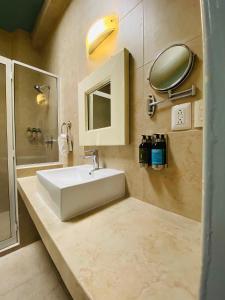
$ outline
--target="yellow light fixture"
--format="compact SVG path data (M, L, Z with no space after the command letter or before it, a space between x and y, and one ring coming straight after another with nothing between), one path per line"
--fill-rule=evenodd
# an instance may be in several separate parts
M37 94L36 99L38 105L47 105L48 103L46 95L42 93L38 93L40 94Z
M115 16L106 16L99 20L91 26L91 27L88 32L86 40L86 45L89 56L99 45L101 43L114 31L118 29L118 17L114 15Z

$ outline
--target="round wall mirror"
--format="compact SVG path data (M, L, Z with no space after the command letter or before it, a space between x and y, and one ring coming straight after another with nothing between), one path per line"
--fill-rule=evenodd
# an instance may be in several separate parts
M158 56L154 62L150 70L149 77L149 82L152 88L158 91L165 92L175 88L183 82L189 74L193 66L194 60L194 54L186 45L182 44L178 44L169 47L162 52Z

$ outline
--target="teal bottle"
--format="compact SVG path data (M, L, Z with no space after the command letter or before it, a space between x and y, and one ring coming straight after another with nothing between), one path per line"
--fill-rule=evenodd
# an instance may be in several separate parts
M163 144L162 142L159 134L155 134L154 137L154 141L152 144L151 156L152 162L151 161L153 170L160 170L164 168L164 154L165 156L163 149Z

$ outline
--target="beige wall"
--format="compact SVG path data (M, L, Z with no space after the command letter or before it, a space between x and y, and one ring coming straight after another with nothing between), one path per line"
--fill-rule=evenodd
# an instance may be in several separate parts
M192 74L182 88L189 87L193 84L197 84L198 96L184 100L192 102L202 97L202 50L201 25L199 1L195 0L176 0L172 1L160 0L126 0L122 1L84 0L77 0L72 2L49 42L43 50L43 56L45 67L51 71L58 74L62 77L62 115L64 120L71 120L73 125L73 133L75 144L73 163L76 164L80 163L79 156L83 149L79 147L78 134L77 85L79 81L101 65L113 54L124 46L131 52L130 99L130 145L118 147L99 147L101 161L108 167L120 168L126 171L127 187L130 194L135 197L163 208L191 218L199 220L201 213L201 185L202 153L202 130L193 130L178 132L171 132L170 117L170 110L171 104L162 105L153 119L149 119L146 110L146 96L151 93L156 94L149 86L147 80L149 69L155 56L166 47L175 43L186 43L197 55L196 64ZM138 148L141 134L150 134L157 132L169 133L169 168L160 172L156 172L152 170L140 168L138 162ZM120 20L118 33L114 33L104 41L91 57L87 57L85 47L85 39L88 29L98 18L116 12ZM166 96L157 94L159 100ZM180 103L184 101L176 101Z
M13 59L41 68L43 64L42 65L42 61L40 53L32 47L30 36L28 33L22 30L18 30L12 33L7 32L1 29L0 30L0 55L8 58Z

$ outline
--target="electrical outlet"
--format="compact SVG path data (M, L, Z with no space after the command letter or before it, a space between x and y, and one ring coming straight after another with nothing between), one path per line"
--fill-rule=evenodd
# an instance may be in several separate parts
M184 109L180 108L181 109L178 109L176 113L176 117L175 121L177 126L182 125L186 124L185 123Z
M203 127L204 115L204 105L203 100L199 100L194 102L194 127L197 128Z
M172 130L184 130L191 129L191 103L185 103L183 104L177 105L172 107L171 116L171 124Z

